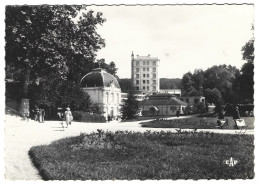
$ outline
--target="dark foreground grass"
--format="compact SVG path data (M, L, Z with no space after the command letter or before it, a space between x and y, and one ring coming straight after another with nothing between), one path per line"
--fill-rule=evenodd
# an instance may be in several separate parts
M216 179L250 179L254 178L254 137L251 135L237 135L215 134L206 132L194 133L183 132L175 134L168 132L148 132L143 133L121 132L114 133L108 132L87 135L82 133L80 136L67 138L56 141L48 145L32 147L29 152L29 154L34 164L38 169L44 180L112 180L116 179L121 180L129 180L138 179L142 180L149 179ZM232 167L226 164L226 160L229 160L231 157L239 162Z
M192 118L187 118L168 120L156 120L148 122L144 122L140 124L142 124L142 127L157 128L173 128L192 129L218 129L217 124L217 120L219 120L215 117L190 117ZM245 123L247 124L247 129L254 129L254 117L244 117ZM234 129L235 122L234 121L232 117L226 117L224 118L228 120L228 124L224 125L223 128L224 129Z

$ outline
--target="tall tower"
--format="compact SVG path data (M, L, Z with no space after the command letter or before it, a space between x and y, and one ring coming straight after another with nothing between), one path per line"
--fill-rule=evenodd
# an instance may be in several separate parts
M154 93L159 91L159 75L158 71L159 67L159 59L156 57L151 57L150 55L146 56L141 56L137 55L137 57L134 57L134 55L132 51L131 59L132 67L131 71L132 85L135 90L141 90L143 94Z
M132 50L131 59L131 84L132 88L135 88L134 85L135 87L134 82L134 55Z

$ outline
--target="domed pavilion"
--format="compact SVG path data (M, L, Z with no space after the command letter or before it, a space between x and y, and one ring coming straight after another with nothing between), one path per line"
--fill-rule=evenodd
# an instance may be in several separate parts
M97 104L102 107L103 107L104 111L104 116L105 116L107 120L109 115L113 118L120 115L121 93L121 89L119 84L116 78L112 75L108 73L104 70L100 68L96 68L98 69L95 69L91 72L87 74L81 79L80 84L82 89L89 95L92 102Z

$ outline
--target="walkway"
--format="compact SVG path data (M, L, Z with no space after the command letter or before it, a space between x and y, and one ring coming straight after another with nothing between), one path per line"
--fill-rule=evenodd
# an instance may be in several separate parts
M38 174L37 170L33 166L29 157L28 154L29 149L33 146L45 144L48 144L55 140L70 136L78 136L81 132L84 133L96 132L97 129L101 129L110 131L125 130L139 132L143 132L148 130L155 131L167 131L176 132L176 129L160 128L141 128L140 121L130 122L91 123L74 122L67 130L62 128L58 121L47 121L44 123L38 123L34 121L24 122L26 121L21 121L19 117L11 116L6 114L5 123L5 161L6 167L5 175L6 179L13 180L41 180L41 178ZM235 134L238 130L226 130L216 129L214 130L210 129L206 130L204 129L196 131L208 131L216 133L224 133ZM253 134L255 132L253 130L249 130L245 133L249 134Z

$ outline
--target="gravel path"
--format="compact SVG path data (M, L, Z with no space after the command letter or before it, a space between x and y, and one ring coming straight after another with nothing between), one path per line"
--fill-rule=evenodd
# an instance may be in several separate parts
M19 117L12 116L10 115L6 115L5 120L5 178L9 180L42 180L37 171L32 164L28 154L29 149L33 146L39 145L48 144L55 140L66 137L71 136L77 136L82 132L87 133L94 132L98 129L113 131L122 130L134 131L143 132L148 130L155 131L169 131L176 132L176 129L160 128L142 128L139 122L124 122L96 123L89 123L73 122L72 125L67 128L63 129L58 121L47 121L44 123L38 123L34 121L21 121ZM208 129L209 130L204 129L196 131L208 131L218 133L225 133L234 134L240 131L235 130L228 130L214 129L216 130ZM254 134L254 130L248 130L245 134Z

